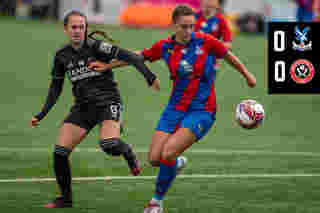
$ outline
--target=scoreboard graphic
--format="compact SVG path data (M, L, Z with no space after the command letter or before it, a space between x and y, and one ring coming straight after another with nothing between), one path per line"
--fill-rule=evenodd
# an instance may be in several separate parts
M270 22L268 28L268 94L320 94L320 42L320 23L285 22Z

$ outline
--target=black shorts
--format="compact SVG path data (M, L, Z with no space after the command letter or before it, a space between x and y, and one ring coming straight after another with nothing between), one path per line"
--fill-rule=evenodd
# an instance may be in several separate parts
M101 106L91 105L75 105L72 107L70 112L66 118L63 122L64 123L71 123L85 129L89 131L93 128L98 124L102 123L105 119L106 120L122 121L122 116L123 108L122 104L118 103L110 103Z

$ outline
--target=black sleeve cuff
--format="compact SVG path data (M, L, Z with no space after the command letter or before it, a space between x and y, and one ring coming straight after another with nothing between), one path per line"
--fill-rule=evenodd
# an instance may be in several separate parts
M33 117L37 118L40 122L45 116L44 113L40 112L42 113L39 113Z
M119 51L117 55L117 59L125 61L130 64L134 65L139 72L143 75L147 82L149 86L152 86L153 83L156 78L156 75L150 71L150 69L144 64L144 60L145 60L143 55L139 55L131 52L124 49L119 49Z

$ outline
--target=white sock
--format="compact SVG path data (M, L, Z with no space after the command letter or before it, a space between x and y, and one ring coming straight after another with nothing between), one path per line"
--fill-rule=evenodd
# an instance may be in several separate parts
M163 204L163 201L161 200L157 200L156 198L152 198L152 201L151 199L150 203L159 205L161 208Z
M181 156L177 157L177 168L182 168L180 167L184 166L185 162L186 164L186 158L184 156Z

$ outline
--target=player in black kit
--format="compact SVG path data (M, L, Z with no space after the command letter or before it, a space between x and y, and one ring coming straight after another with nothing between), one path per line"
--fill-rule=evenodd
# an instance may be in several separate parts
M41 112L33 117L31 121L32 127L37 126L55 104L62 91L65 75L66 73L73 86L72 90L75 98L75 102L69 114L64 121L60 129L54 152L53 164L56 180L61 190L62 196L58 197L51 203L44 206L47 208L59 208L72 207L71 171L68 158L72 151L86 136L93 127L100 123L100 147L106 153L113 156L123 156L127 162L132 174L137 175L141 172L137 158L130 145L120 139L120 116L122 108L122 101L112 71L102 73L89 69L88 66L92 61L101 60L107 63L114 59L122 60L134 65L137 70L142 73L148 84L155 90L159 90L160 82L156 77L146 66L140 56L105 42L93 39L87 35L87 17L80 12L76 11L71 11L65 16L64 23L64 30L67 36L70 40L70 44L57 52L54 61L52 72L52 80L46 102Z

